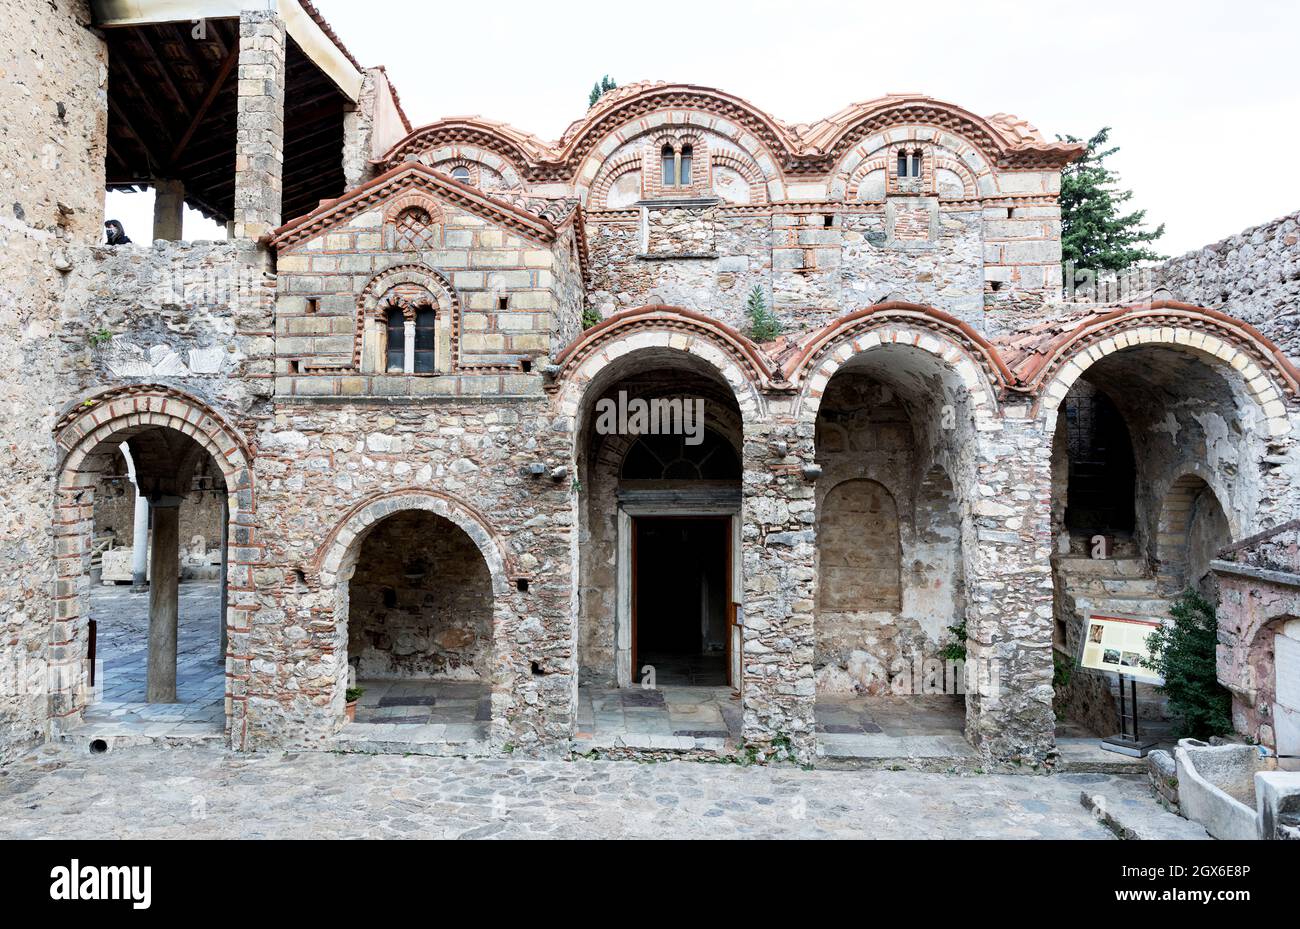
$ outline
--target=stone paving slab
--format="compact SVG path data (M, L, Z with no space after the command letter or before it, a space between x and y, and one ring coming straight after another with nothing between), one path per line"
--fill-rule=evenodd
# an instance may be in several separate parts
M1126 840L1210 840L1210 836L1203 827L1168 811L1156 804L1143 803L1133 798L1116 800L1105 794L1084 790L1081 796L1081 805L1094 814L1119 837Z
M126 749L92 757L69 746L48 746L0 770L0 838L562 838L745 838L1114 839L1112 832L1079 804L1080 792L1104 793L1112 804L1159 809L1141 778L1095 774L1040 777L1005 775L968 776L882 771L807 771L793 767L751 768L680 762L651 764L345 755L333 753L241 755L214 748Z

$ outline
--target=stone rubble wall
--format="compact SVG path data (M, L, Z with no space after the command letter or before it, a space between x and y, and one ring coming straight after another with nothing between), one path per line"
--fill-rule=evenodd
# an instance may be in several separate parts
M1155 284L1171 292L1174 299L1222 311L1254 326L1276 343L1294 361L1300 362L1300 213L1293 213L1169 261L1155 270Z
M488 681L492 674L492 582L487 565L471 538L449 521L425 512L399 514L374 529L364 542L349 590L348 657L358 679Z
M697 209L647 210L643 221L625 212L596 214L587 222L594 277L588 303L604 316L643 305L666 304L704 312L741 331L748 329L746 303L755 286L761 289L788 333L818 330L843 314L890 298L934 306L981 328L985 325L982 220L979 211L944 209L936 212L934 240L890 241L886 211L805 210L767 215L708 207Z
M61 277L60 297L64 319L60 334L64 359L83 394L121 384L144 383L169 385L205 401L237 419L265 414L272 389L275 276L269 272L268 255L253 245L240 242L156 242L152 245L101 246L68 251L69 271Z
M1 0L0 5L0 108L6 116L0 131L0 163L3 173L4 203L0 207L0 371L0 527L0 765L48 732L49 705L43 664L50 635L54 570L51 530L55 453L51 428L60 406L69 398L69 371L58 349L60 271L69 250L102 240L106 120L106 52L102 40L85 26L91 19L86 0L54 0L36 5L28 0Z

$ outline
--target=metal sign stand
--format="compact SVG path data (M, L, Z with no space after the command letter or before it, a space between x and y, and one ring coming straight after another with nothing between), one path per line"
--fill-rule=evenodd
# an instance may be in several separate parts
M1120 712L1121 731L1119 735L1103 740L1101 746L1103 750L1117 753L1136 758L1146 758L1159 744L1154 741L1142 741L1140 733L1137 693L1137 680L1129 677L1130 699L1125 701L1125 677L1119 673ZM1132 712L1130 717L1128 711L1130 704ZM1132 732L1128 731L1130 722Z

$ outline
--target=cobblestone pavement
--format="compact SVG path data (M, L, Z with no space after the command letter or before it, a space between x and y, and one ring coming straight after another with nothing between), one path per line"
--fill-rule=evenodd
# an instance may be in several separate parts
M628 762L477 760L313 754L238 755L217 748L127 749L95 757L67 746L50 746L0 770L0 838L625 838L909 838L1108 839L1112 835L1079 804L1081 791L1104 795L1109 803L1156 807L1142 779L1107 775L967 776L881 771L806 771L789 767L749 768L697 763L640 764Z

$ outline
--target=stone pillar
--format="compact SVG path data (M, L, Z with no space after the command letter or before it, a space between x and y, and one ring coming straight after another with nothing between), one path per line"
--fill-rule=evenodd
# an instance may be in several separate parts
M138 593L146 588L148 581L148 569L150 506L147 498L136 489L133 534L132 583L134 588Z
M369 179L371 171L370 162L372 152L375 111L381 88L387 94L387 81L383 71L375 68L364 71L358 103L344 114L344 142L342 159L346 189L359 186Z
M1006 407L1003 417L980 431L976 495L964 514L963 549L968 605L967 738L991 764L1011 764L1023 771L1052 761L1055 753L1055 716L1053 708L1053 616L1050 435L1044 439L1025 407Z
M152 704L173 704L177 702L177 659L179 564L179 497L164 497L152 504L154 518L151 564L150 612L147 687L147 701Z
M815 689L814 668L815 488L803 477L803 463L813 461L813 427L797 426L789 417L789 400L773 401L773 423L745 422L744 498L742 537L744 578L743 735L747 744L774 747L785 741L800 761L811 762L815 752Z
M154 180L155 194L153 240L178 241L183 240L183 224L185 189L182 181L174 180Z
M273 11L244 10L240 18L240 33L234 221L236 239L257 239L281 224L286 68L286 31L284 21Z

